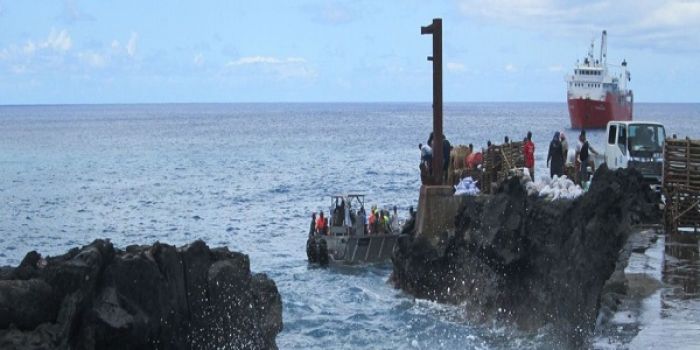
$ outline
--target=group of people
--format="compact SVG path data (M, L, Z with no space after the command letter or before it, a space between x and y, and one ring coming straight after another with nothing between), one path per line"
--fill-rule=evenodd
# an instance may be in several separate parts
M433 170L432 166L433 152L433 140L434 136L432 132L431 132L428 139L426 144L419 143L418 147L421 153L421 159L420 168L422 172L424 171L428 174L432 176ZM443 133L442 138L443 140L442 145L443 167L443 176L446 180L452 146L447 139Z
M564 132L557 131L550 142L547 157L547 165L550 169L550 177L564 175L569 153L569 145L566 136ZM581 182L588 181L589 176L588 165L591 158L591 154L599 154L589 143L586 137L586 131L582 130L579 135L574 161L577 167L577 180ZM532 132L528 131L523 141L523 145L522 149L525 167L529 170L531 176L534 180L535 172L535 145L532 139ZM419 144L421 159L420 169L432 175L433 141L433 134L431 133L427 144ZM469 152L464 161L465 167L470 170L478 167L483 161L483 156L482 152L474 152L474 148L472 144L468 144ZM444 140L443 145L443 154L444 160L443 165L445 175L447 175L451 146L449 142L443 136ZM507 135L504 140L506 145L510 142ZM488 141L487 147L491 147L491 141Z
M553 177L555 175L560 176L564 175L564 171L568 158L569 146L564 133L557 131L550 142L547 159L547 165L550 169L550 176ZM586 131L582 130L580 133L575 155L575 164L578 164L578 181L583 182L588 181L588 165L591 158L591 153L598 155L598 152L591 146L586 137Z
M322 235L330 235L330 225L339 226L358 227L359 229L355 230L354 234L382 234L396 232L400 229L399 219L396 206L393 207L393 213L385 209L379 209L375 206L371 207L370 215L365 215L365 208L360 208L356 213L343 210L336 206L331 224L329 225L328 217L324 217L324 212L320 211L318 217L315 212L313 213L309 231L309 236ZM341 216L340 212L346 212L348 217Z
M368 234L382 234L396 232L399 228L399 220L396 206L393 207L393 214L390 214L389 210L381 209L377 209L375 205L371 210L372 214L368 219L365 232Z

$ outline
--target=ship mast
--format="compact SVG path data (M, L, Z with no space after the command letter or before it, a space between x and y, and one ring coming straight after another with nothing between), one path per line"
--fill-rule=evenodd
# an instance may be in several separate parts
M606 30L603 30L601 38L600 57L600 63L604 68L606 67L607 51L607 34Z

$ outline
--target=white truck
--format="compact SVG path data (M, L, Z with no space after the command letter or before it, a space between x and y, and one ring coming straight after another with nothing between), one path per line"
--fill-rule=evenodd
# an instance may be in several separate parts
M609 169L628 168L635 168L642 174L645 180L655 187L660 186L663 172L664 144L666 136L664 127L661 123L640 121L611 121L606 125L607 135L605 154L605 161Z

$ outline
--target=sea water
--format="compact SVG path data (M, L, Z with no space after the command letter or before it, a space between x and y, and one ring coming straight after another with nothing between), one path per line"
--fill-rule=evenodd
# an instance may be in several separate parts
M415 299L389 285L390 265L363 268L325 269L307 266L305 244L312 211L326 210L330 204L328 195L353 191L366 194L367 205L398 207L400 216L406 217L410 206L416 206L419 186L419 143L425 143L433 125L430 103L370 104L176 104L148 105L0 106L0 265L16 265L29 250L52 256L100 238L108 238L119 247L158 241L181 245L200 238L212 246L224 246L249 254L253 271L266 273L275 280L283 299L284 330L276 340L281 349L512 348L558 347L547 343L546 336L521 334L514 330L490 325L473 325L466 321L464 308ZM505 135L518 142L531 130L536 147L537 176L548 173L545 165L548 145L555 131L564 130L573 151L578 130L570 130L566 103L447 103L444 112L444 133L453 145L472 143L479 150L488 140L501 144ZM668 133L700 139L700 104L635 104L635 119L664 122ZM604 131L588 131L593 147L603 152Z

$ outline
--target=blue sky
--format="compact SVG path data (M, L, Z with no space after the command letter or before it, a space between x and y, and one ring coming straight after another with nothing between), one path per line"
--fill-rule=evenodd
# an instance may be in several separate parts
M608 55L610 63L628 60L636 102L698 102L700 87L700 1L603 0L573 1L552 0L338 1L117 1L92 1L0 0L0 104L77 103L342 101L429 101L431 97L431 64L425 60L431 52L431 37L420 35L420 26L429 24L433 17L444 18L444 87L445 101L565 101L564 76L586 52L591 39L607 28L609 35Z

